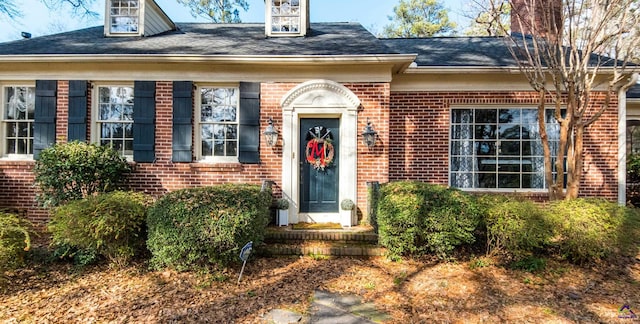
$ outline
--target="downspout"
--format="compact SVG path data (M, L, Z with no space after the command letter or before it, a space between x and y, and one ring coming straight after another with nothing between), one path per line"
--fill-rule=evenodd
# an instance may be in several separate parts
M638 73L633 73L630 78L629 82L621 87L618 91L618 170L618 204L622 206L626 205L626 161L627 157L626 146L626 119L627 115L626 94L629 88L636 84L638 80Z

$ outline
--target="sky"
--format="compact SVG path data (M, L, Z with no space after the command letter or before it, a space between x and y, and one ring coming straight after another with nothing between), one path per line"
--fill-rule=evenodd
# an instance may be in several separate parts
M40 0L17 0L16 2L23 13L23 17L12 20L3 17L0 21L0 42L21 39L21 32L29 32L33 37L104 24L104 0L96 0L92 9L102 15L96 19L84 19L71 15L68 10L62 9L51 12ZM311 22L359 22L366 28L375 33L381 31L384 26L389 23L388 16L392 15L394 6L398 4L398 0L311 0ZM192 17L188 8L180 4L175 0L155 0L158 4L174 22L206 22L205 18L196 18ZM249 0L250 10L246 12L241 11L240 16L243 22L264 22L264 0ZM449 18L466 28L466 21L462 14L464 0L440 0L449 11Z

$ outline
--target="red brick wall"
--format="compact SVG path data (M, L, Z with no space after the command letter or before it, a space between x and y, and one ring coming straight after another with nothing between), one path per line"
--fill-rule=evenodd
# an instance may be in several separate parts
M447 185L448 179L449 112L451 105L467 105L476 107L487 104L496 105L535 105L537 98L536 93L486 92L461 93L449 92L405 92L391 93L389 83L350 83L344 85L359 97L362 103L358 111L358 135L362 132L368 118L379 135L377 146L372 149L365 148L359 135L357 151L358 169L357 188L358 192L357 203L361 210L366 206L366 183L372 181L417 180ZM274 180L274 192L278 197L281 191L282 149L282 137L276 147L268 148L261 137L261 164L237 164L175 163L171 161L172 149L172 82L160 80L157 84L156 111L156 162L134 164L135 171L129 180L131 188L157 196L182 188L227 183L248 183L259 184L264 180ZM588 130L585 140L585 164L582 196L600 196L615 200L617 195L617 114L615 109L610 109ZM0 161L0 207L12 208L26 213L31 220L43 225L47 219L47 212L37 207L33 182L33 161ZM282 131L282 111L279 101L298 83L262 83L261 88L261 130L266 125L269 117L273 118L276 128ZM66 142L68 101L68 81L60 81L58 85L57 142ZM604 95L593 95L595 105L602 104ZM613 106L617 106L615 95Z
M391 94L391 128L389 177L391 181L402 180L414 180L447 185L449 162L448 155L450 110L451 106L481 107L485 105L520 105L535 106L537 102L537 94L532 92L395 92ZM611 108L603 114L597 122L590 126L585 137L585 159L584 176L581 189L581 196L598 196L613 200L617 199L617 108L617 97L614 96ZM592 111L603 104L605 95L601 93L592 95Z

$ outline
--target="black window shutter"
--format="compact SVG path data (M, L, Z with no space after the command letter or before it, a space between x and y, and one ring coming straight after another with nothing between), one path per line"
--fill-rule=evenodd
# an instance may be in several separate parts
M155 81L135 81L134 86L133 133L133 148L134 152L133 157L134 161L139 162L154 162L155 158L155 112L156 108L155 99Z
M239 132L239 162L243 163L252 164L260 163L259 149L260 139L260 83L240 82L240 109Z
M57 80L36 80L36 87L35 108L34 117L34 132L33 153L34 159L38 159L41 151L54 144L56 134L55 130L57 101L56 99L57 91Z
M67 136L69 142L74 141L86 141L87 137L87 81L81 80L73 80L69 82L69 96L68 119L68 132Z
M172 146L172 162L192 162L192 126L193 96L193 83L190 81L179 81L173 83L173 123Z

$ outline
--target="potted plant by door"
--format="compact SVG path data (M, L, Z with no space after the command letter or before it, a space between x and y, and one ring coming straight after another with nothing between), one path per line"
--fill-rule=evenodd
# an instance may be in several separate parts
M288 226L288 217L289 201L285 198L281 198L276 201L277 213L278 213L277 218L277 226Z
M340 206L341 210L340 215L341 225L344 227L350 227L357 224L355 209L355 203L350 199L342 199Z

